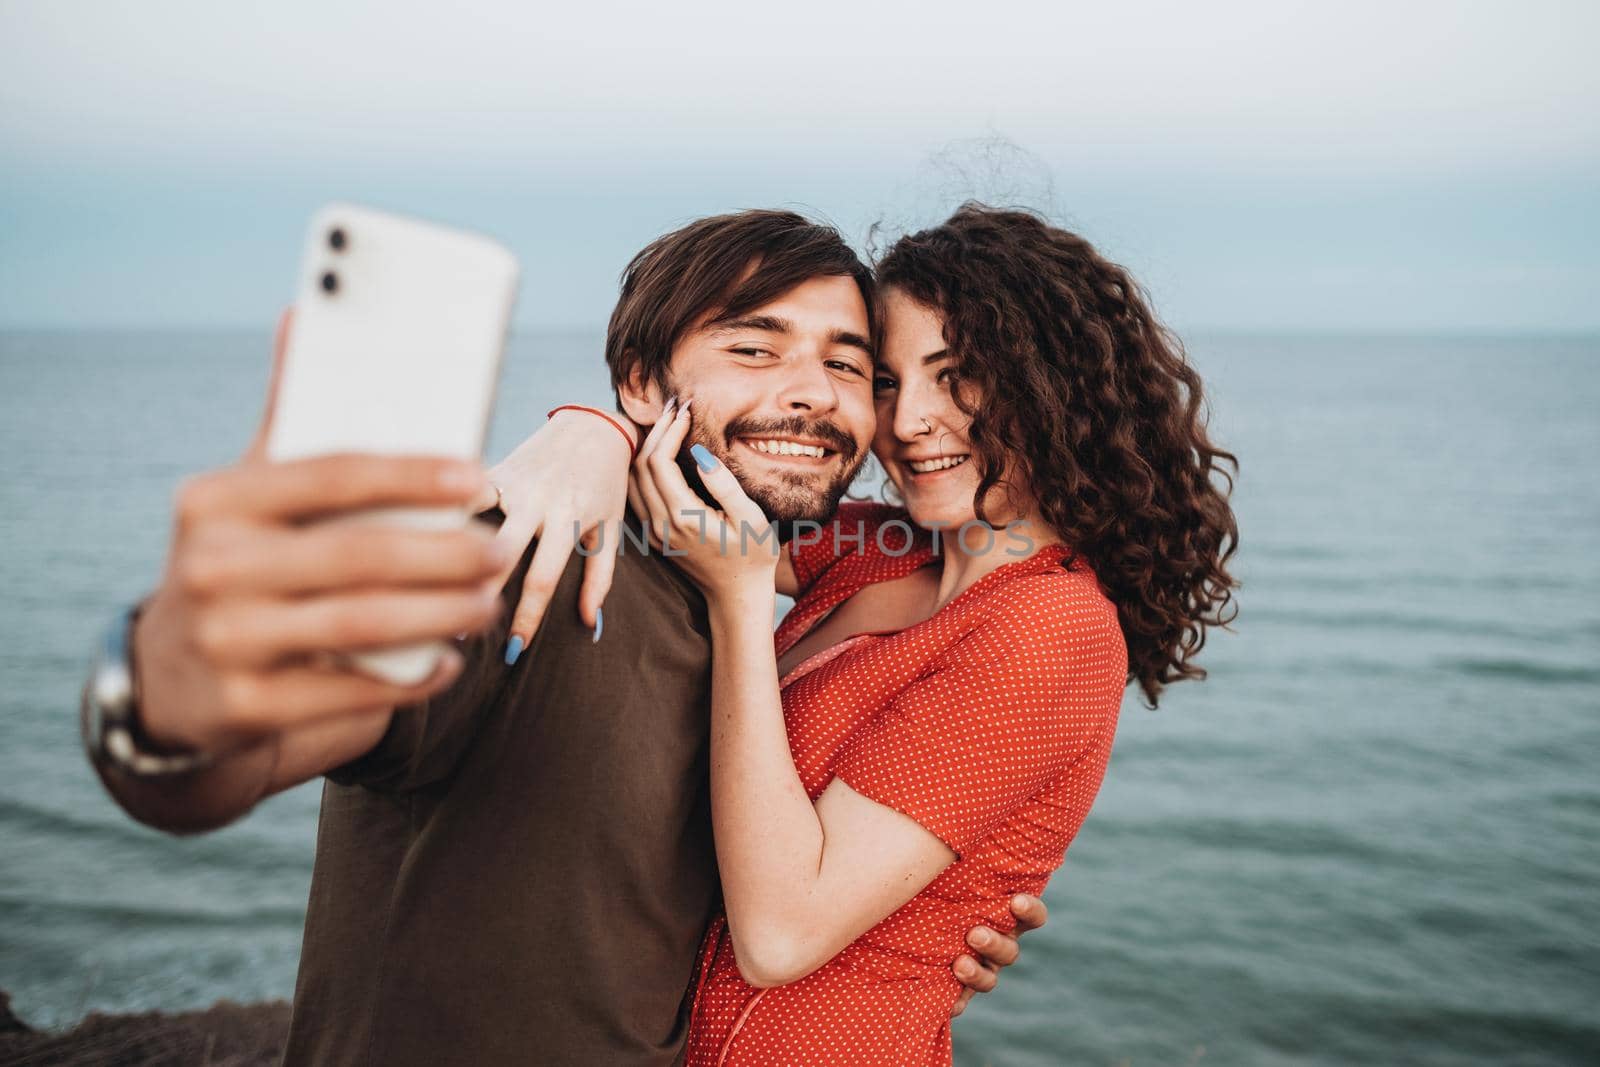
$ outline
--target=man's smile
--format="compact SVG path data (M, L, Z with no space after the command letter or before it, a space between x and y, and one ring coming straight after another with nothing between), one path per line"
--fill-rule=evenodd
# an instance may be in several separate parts
M815 438L780 435L740 436L733 439L734 444L746 452L754 453L769 462L779 463L786 466L799 465L811 467L825 465L838 456L838 452Z

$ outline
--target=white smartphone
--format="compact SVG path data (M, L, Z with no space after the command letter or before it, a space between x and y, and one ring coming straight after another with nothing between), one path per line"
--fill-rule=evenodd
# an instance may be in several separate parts
M490 238L337 202L314 215L305 243L292 326L280 373L274 415L266 447L269 459L286 460L342 452L482 458L519 273L515 256ZM415 684L432 673L445 646L438 643L375 651L350 657L357 669L400 684ZM471 518L464 509L383 509L327 521L400 522L435 529L459 527Z

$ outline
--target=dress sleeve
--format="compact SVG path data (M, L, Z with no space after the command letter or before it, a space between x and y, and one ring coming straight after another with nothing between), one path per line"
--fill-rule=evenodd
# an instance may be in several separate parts
M871 502L846 502L839 507L834 519L820 527L803 527L791 543L790 552L800 596L841 561L874 553L895 556L907 554L928 539L926 533L911 524L904 509L887 504Z
M1098 592L1075 585L1066 575L1037 575L1020 582L970 632L935 659L928 672L895 697L845 753L835 774L857 792L908 815L962 855L991 835L1011 813L1112 739L1125 681L1125 649L1114 609Z

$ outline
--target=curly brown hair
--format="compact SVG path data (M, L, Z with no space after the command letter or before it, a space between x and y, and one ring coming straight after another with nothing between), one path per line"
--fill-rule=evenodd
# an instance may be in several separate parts
M1238 460L1208 437L1202 382L1175 336L1155 319L1144 293L1124 269L1104 259L1087 241L1028 211L997 209L969 201L943 224L900 238L877 264L877 282L939 313L960 383L956 399L972 420L968 431L981 479L974 508L985 522L983 503L1011 465L1028 485L1045 521L1090 565L1118 610L1130 671L1152 709L1169 682L1206 677L1194 661L1211 626L1226 626L1237 615L1227 563L1237 547L1237 524L1229 502Z

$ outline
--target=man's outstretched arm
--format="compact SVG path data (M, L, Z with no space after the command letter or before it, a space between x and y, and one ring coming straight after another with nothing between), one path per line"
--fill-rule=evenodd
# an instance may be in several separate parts
M372 507L466 507L486 492L486 477L476 464L426 457L332 456L274 464L264 458L290 320L280 321L265 415L239 464L190 479L178 495L165 571L133 627L127 651L135 688L133 723L143 743L155 748L203 754L211 761L202 769L174 776L142 777L92 751L96 768L113 797L138 820L179 834L214 828L238 818L264 797L339 766L373 747L384 735L393 708L423 700L449 686L463 665L453 651L420 685L398 686L331 667L329 654L440 639L483 628L499 614L498 591L512 562L479 525L443 532L357 524L310 524L310 520Z
M485 527L443 532L364 524L307 524L310 518L365 508L464 506L481 488L482 472L470 464L426 458L337 456L284 463L248 462L194 479L180 493L167 569L133 629L130 658L138 687L136 722L145 743L159 749L210 754L213 762L201 770L173 776L139 777L101 759L96 766L113 797L138 820L176 833L211 829L234 820L265 796L321 774L366 752L383 736L393 707L421 701L452 684L462 665L452 651L429 678L414 686L397 685L334 667L329 655L449 637L484 627L497 617L505 560Z

